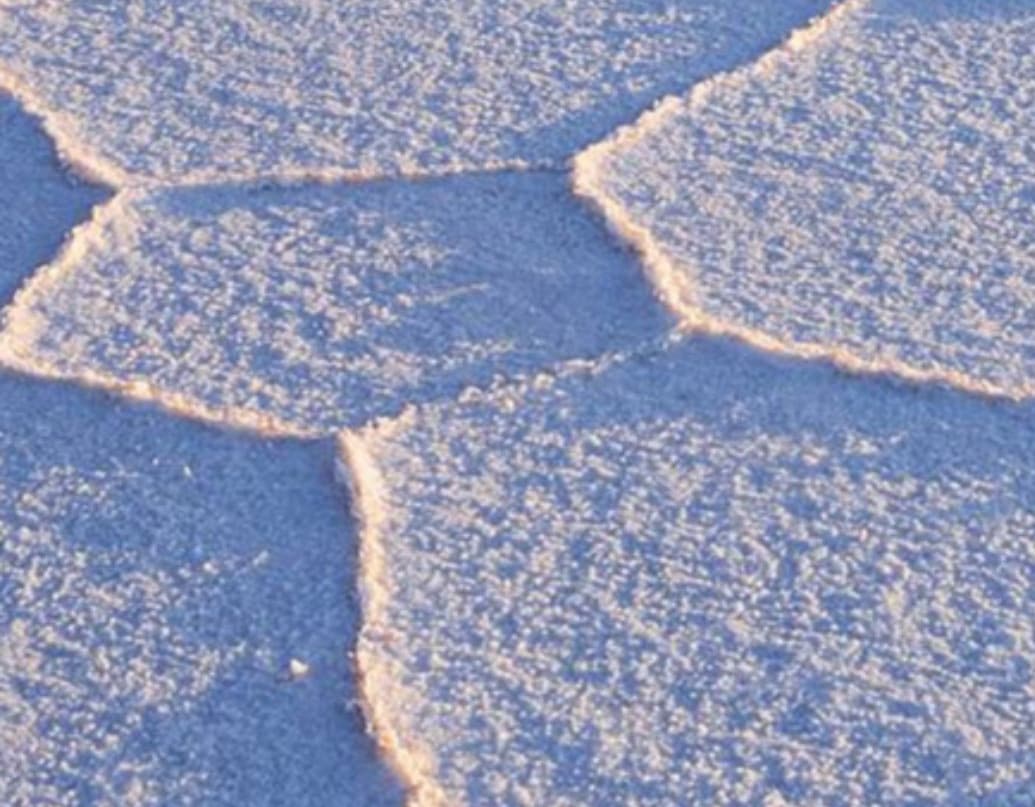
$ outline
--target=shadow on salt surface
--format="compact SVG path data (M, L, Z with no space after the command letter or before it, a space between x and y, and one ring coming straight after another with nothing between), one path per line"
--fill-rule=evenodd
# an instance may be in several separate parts
M350 652L357 630L358 606L352 601L355 543L345 512L350 504L332 478L333 451L325 444L260 439L203 427L67 386L1 375L0 382L0 714L0 801L6 804L390 805L402 802L396 784L382 769L356 708ZM285 671L293 657L310 664L309 677L288 682Z
M51 141L36 122L11 98L0 93L0 208L3 212L3 223L0 227L0 300L6 301L23 279L39 266L50 260L71 229L87 217L93 205L98 204L110 195L106 190L81 182L65 171L59 164Z
M1035 582L1035 405L993 404L948 391L904 387L882 379L848 378L823 366L769 358L716 340L695 339L648 358L633 358L589 379L568 377L545 389L422 410L400 431L367 434L389 504L382 539L391 588L384 613L363 628L362 664L392 668L405 698L381 704L382 718L434 750L436 776L453 801L474 804L762 804L960 804L1001 793L1035 775L1032 587Z
M141 382L161 393L181 395L210 407L230 406L272 416L302 429L327 430L397 412L403 405L454 396L462 387L631 346L664 333L671 323L653 299L634 259L611 244L598 221L569 195L566 176L545 173L466 176L432 181L282 188L221 187L162 191L127 202L126 211L68 271L41 278L19 297L4 338L4 350L29 368L45 366L66 377L96 376L121 382Z

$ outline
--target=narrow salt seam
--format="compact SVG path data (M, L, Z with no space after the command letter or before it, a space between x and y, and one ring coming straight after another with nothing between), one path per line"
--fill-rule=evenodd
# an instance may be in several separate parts
M830 33L833 29L867 7L871 0L847 0L793 35L784 44L748 66L707 80L693 87L687 97L669 97L662 100L634 124L617 130L615 134L577 154L572 161L572 191L598 210L613 233L640 255L647 276L659 299L680 321L687 332L735 339L751 347L781 356L812 361L826 361L845 372L858 375L892 376L910 384L946 386L962 392L986 398L1019 401L1035 397L1035 382L1005 387L950 370L925 370L892 358L865 359L839 346L810 342L784 341L761 330L726 321L707 313L699 301L699 294L686 274L677 271L675 263L660 246L649 229L633 220L623 206L605 190L601 175L604 162L613 152L631 146L678 111L700 107L718 90L747 74L766 74L783 60L791 58Z
M0 64L0 90L15 98L26 112L40 121L42 128L54 144L60 161L77 175L88 182L107 186L113 189L123 187L130 183L129 177L121 168L101 156L88 146L77 136L74 123L66 116L49 108L31 88L28 84L4 66Z
M361 613L361 626L356 655L357 685L364 717L383 757L406 789L408 803L415 807L444 807L448 803L434 776L435 767L434 754L410 731L403 730L391 716L407 698L398 683L401 677L382 653L370 653L365 646L369 643L385 646L393 642L392 631L387 625L387 614L391 593L383 541L390 505L381 473L367 446L367 440L405 425L411 416L405 413L395 420L371 424L358 431L344 431L338 437L339 463L336 472L340 483L347 485L357 528L359 548L358 579Z
M19 355L17 347L6 340L0 341L0 368L35 378L62 382L107 393L134 402L152 405L173 416L217 427L248 433L258 437L309 440L327 436L325 431L303 428L262 412L240 408L209 406L188 396L163 390L145 381L121 379L92 371L83 371L73 374L64 372L38 360Z
M71 374L37 358L22 355L6 333L0 333L0 368L32 377L66 383L111 394L124 399L154 406L173 416L209 425L249 433L259 437L307 440L326 438L328 433L325 429L305 427L262 411L239 407L209 405L191 396L166 390L142 379L125 379L91 370L81 370ZM617 364L636 358L648 357L662 351L678 332L674 332L659 340L653 340L636 349L606 352L596 356L567 359L544 367L534 372L515 376L498 376L485 386L469 384L447 401L461 402L482 396L518 391L575 375L597 375ZM387 423L405 423L408 412L441 405L444 399L434 399L426 402L410 404L399 414L378 416L369 426Z

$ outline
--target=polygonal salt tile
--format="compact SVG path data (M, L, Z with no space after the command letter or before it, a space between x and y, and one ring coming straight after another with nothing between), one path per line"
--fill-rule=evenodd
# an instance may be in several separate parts
M1035 409L844 376L826 368L769 359L727 344L697 339L581 377L543 378L509 394L469 394L462 403L427 407L346 440L365 521L363 580L370 608L360 640L360 660L378 724L420 794L450 804L921 804L1022 803L1035 792L1035 609Z
M0 71L39 106L57 113L68 140L124 171L170 180L322 170L385 174L556 162L630 118L660 96L754 57L829 4L829 0L786 0L777 4L746 0L510 0L390 0L225 2L221 0L135 0L120 2L0 2Z
M228 187L125 194L114 202L75 260L42 275L17 298L1 341L5 360L27 370L147 390L150 397L176 399L198 410L241 409L267 417L289 429L324 431L399 411L404 405L457 394L465 385L489 383L496 375L520 374L566 360L627 348L663 333L669 323L633 260L610 243L599 225L569 194L564 176L503 174L420 182L257 189Z
M879 369L1017 397L1035 395L1035 103L1031 102L1035 72L1035 4L1022 0L983 4L956 0L872 0L799 40L797 48L768 58L756 66L696 88L686 101L671 100L636 127L580 156L576 170L579 188L606 207L611 222L645 249L656 281L675 308L700 327L736 334L764 348L831 357L855 369Z
M217 431L65 386L0 376L0 708L0 802L7 805L358 805L399 805L402 794L377 757L359 715L350 654L358 627L358 606L354 598L355 546L347 500L331 476L335 459L329 444L286 442ZM292 658L307 664L307 676L291 677Z

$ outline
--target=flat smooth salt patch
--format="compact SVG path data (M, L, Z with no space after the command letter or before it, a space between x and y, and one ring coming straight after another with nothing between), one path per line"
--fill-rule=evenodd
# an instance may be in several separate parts
M828 5L829 0L697 0L675 3L598 0L387 0L309 0L229 3L210 0L131 0L119 3L45 1L0 3L0 71L41 109L49 110L67 142L126 172L170 180L329 170L375 175L556 163L639 113L656 98L757 56Z
M70 230L88 216L92 206L102 201L107 194L103 189L79 182L61 169L52 143L39 125L10 97L0 94L0 207L3 211L3 223L0 227L0 300L6 301L18 285L37 268L51 259Z
M209 429L65 386L0 376L0 708L0 802L9 805L274 805L400 805L401 793L378 759L358 713L350 655L358 627L358 610L353 598L356 548L346 498L332 478L334 452L328 444L272 441ZM306 676L292 676L292 658L307 664Z
M591 376L540 380L519 393L467 395L465 402L425 408L349 439L368 534L363 538L364 587L372 605L360 639L360 658L374 714L430 803L467 804L942 804L1023 802L1035 794L1033 662L1035 649L1035 412L1030 405L992 403L945 391L904 387L887 380L858 380L817 365L769 358L717 341L697 338L655 355L619 362Z
M873 0L830 24L806 46L704 85L579 159L580 187L607 207L613 224L644 246L673 306L704 327L737 333L760 345L811 355L827 353L850 365L892 370L1018 397L1035 395L1035 55L1035 4L1025 1L979 4L957 0Z
M155 397L175 396L211 410L230 407L261 413L298 430L325 431L398 411L406 404L454 396L466 385L489 383L496 376L534 371L560 361L622 349L664 333L670 324L633 259L610 243L599 222L571 197L563 175L501 175L419 182L256 189L229 188L129 194L82 248L78 259L41 276L15 300L1 344L6 359L31 371L149 388Z

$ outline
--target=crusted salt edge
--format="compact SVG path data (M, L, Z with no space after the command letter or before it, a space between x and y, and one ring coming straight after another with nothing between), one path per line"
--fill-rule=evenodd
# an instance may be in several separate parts
M82 139L72 118L51 109L28 84L8 68L0 64L0 91L7 93L17 101L25 112L38 120L43 130L53 142L60 162L76 175L89 182L114 188L129 185L129 176L118 166L99 154Z
M359 538L358 583L362 626L357 644L356 672L360 706L381 755L401 782L407 793L407 802L414 807L446 807L448 800L435 778L436 766L434 754L400 718L401 706L412 699L402 682L400 663L392 658L391 646L403 638L395 636L387 619L391 597L391 584L384 543L389 521L390 506L385 482L369 444L409 425L415 411L410 409L394 419L374 422L358 430L341 432L338 436L339 462L336 472L340 482L348 487Z
M750 76L765 75L824 36L869 5L872 0L846 0L792 35L786 42L750 65L709 78L691 89L688 96L671 96L662 100L634 124L620 128L614 134L577 154L572 161L571 183L573 192L597 210L611 231L639 254L644 270L658 298L680 322L683 332L733 339L761 351L789 358L827 362L845 372L857 375L892 377L911 384L943 386L980 397L1018 401L1035 398L1035 381L1007 387L951 370L923 369L891 357L866 358L835 344L783 340L762 330L727 321L708 313L700 302L700 294L687 273L678 271L676 262L661 247L647 226L638 223L606 190L602 177L607 162L614 154L632 146L677 113L701 106L717 91Z
M134 195L132 191L120 191L104 202L93 207L89 216L69 231L54 259L39 267L25 278L0 316L3 331L0 335L0 345L12 340L31 343L44 327L34 310L31 302L46 295L47 290L71 272L92 250L103 250L106 245L106 230L110 228L122 235L132 228L135 222L131 207Z
M0 369L42 379L70 383L83 388L101 391L133 402L152 405L173 416L221 428L227 428L261 437L309 440L327 436L325 430L303 428L263 412L244 408L211 406L189 396L164 390L140 379L123 379L89 370L68 372L32 356L26 356L5 337L0 342Z
M1035 397L1035 383L1023 383L1016 387L1005 387L955 371L922 369L889 357L866 359L845 348L821 343L783 340L762 330L733 323L707 313L696 301L697 294L688 278L677 270L674 263L660 247L648 229L632 220L621 205L612 199L583 171L578 169L572 184L576 193L598 208L612 231L639 253L647 276L659 299L680 321L680 327L684 332L734 339L756 349L775 355L804 360L828 362L844 372L859 375L892 377L912 384L945 386L966 393L987 398L1020 401Z

